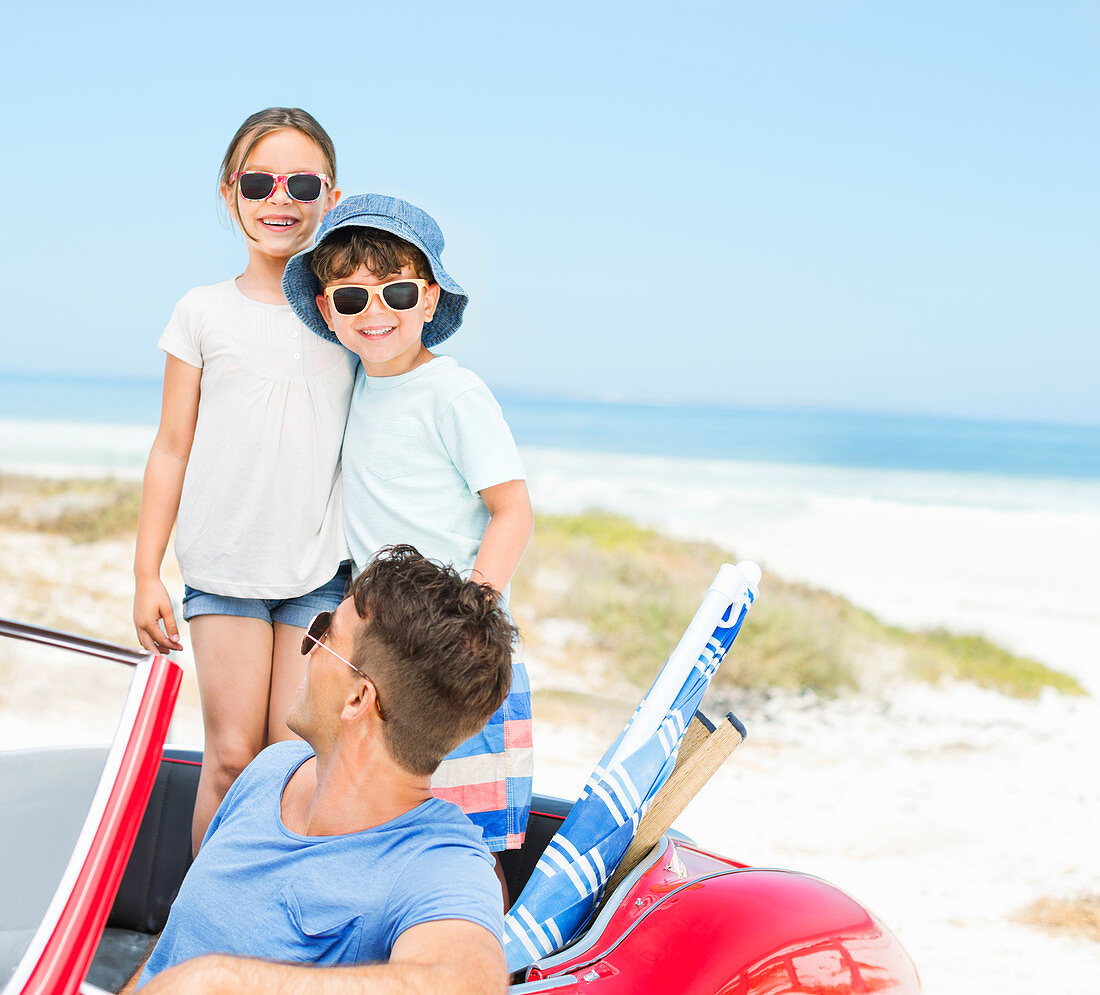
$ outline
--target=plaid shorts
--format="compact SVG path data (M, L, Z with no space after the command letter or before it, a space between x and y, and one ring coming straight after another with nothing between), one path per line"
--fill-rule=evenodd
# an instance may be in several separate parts
M482 731L463 743L444 759L432 778L432 789L435 796L458 805L483 832L484 841L492 852L522 847L531 803L533 758L530 687L525 666L522 662L513 662L511 692Z

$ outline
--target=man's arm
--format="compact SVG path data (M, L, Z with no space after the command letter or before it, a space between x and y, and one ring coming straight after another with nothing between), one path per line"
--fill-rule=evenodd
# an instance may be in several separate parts
M411 927L397 938L388 963L345 967L320 967L293 965L214 954L186 961L156 976L141 992L150 995L217 995L221 993L266 995L277 990L282 995L503 995L507 986L507 974L500 941L485 928L464 920L442 920Z

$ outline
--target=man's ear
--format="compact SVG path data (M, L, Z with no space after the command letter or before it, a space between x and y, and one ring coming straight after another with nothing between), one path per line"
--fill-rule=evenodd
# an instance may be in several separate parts
M341 718L346 721L358 721L374 709L376 698L376 690L372 682L365 679L358 679L352 692L346 697L344 706L341 713Z
M330 300L326 294L322 293L315 296L315 300L323 319L330 330L334 332L335 330L331 315Z

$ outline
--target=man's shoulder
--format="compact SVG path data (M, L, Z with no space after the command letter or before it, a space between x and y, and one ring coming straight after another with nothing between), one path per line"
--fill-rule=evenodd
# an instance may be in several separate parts
M291 740L272 744L261 751L245 769L237 780L244 780L245 785L255 782L284 777L292 770L314 754L309 744L299 740Z
M470 838L480 843L481 833L459 806L441 798L434 796L414 810L415 817L420 821L438 826L454 834L456 838Z
M275 742L262 750L253 761L254 764L261 761L265 764L284 765L295 760L300 761L314 754L314 750L307 742L297 739Z
M434 798L416 811L418 834L408 840L406 859L399 875L400 888L391 893L389 905L396 926L395 935L418 924L445 919L466 920L482 926L499 938L503 927L499 885L493 867L493 857L483 841L481 832L458 807L448 802Z
M468 860L493 862L492 856L484 842L481 829L472 822L458 806L434 797L409 814L407 841L409 845L408 854L410 861L425 862L429 864L445 863L451 860Z

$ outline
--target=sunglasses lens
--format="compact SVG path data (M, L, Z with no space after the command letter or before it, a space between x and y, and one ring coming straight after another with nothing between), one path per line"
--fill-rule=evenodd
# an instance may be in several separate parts
M269 174L256 172L242 173L239 179L239 189L242 197L249 200L263 200L271 194L274 188L274 180Z
M330 626L332 614L331 612L322 612L315 617L310 624L306 635L303 639L302 648L303 655L308 655L312 650L315 644L321 640Z
M420 295L420 286L412 281L403 281L388 285L382 292L382 296L386 304L392 309L396 311L408 310L416 306Z
M322 182L319 176L308 174L296 174L290 176L287 181L287 187L289 194L294 200L302 202L313 202L319 198L322 188Z
M331 298L333 305L337 312L344 315L352 315L359 314L367 307L370 294L367 289L358 287L341 287L332 292Z

